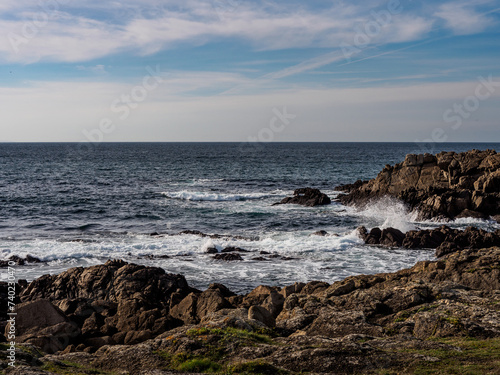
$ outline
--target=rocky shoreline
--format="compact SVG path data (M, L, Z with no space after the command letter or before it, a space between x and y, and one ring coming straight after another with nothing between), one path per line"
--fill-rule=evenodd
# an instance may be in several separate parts
M71 269L59 275L42 277L25 286L18 285L20 292L17 321L18 367L8 368L3 353L2 362L3 372L10 374L111 374L159 374L220 371L227 373L376 373L380 370L409 373L416 369L438 367L448 362L438 354L442 352L455 353L458 360L494 373L500 352L500 247L456 251L434 262L420 262L410 269L388 274L354 276L332 284L322 282L298 283L282 288L262 286L245 295L236 295L221 284L212 284L205 292L190 288L182 275L167 274L161 269L113 261L97 266ZM471 343L487 345L490 357L480 363L461 354ZM6 296L6 286L2 284L1 293Z
M203 291L190 287L183 275L166 273L163 269L138 265L119 260L110 260L104 264L85 268L73 268L56 275L45 275L29 283L20 280L16 285L16 367L9 366L7 356L10 346L6 339L11 330L5 302L1 308L1 374L134 374L153 375L185 373L263 374L360 374L454 373L495 374L500 366L500 230L489 232L471 227L463 231L442 226L437 229L402 232L393 228L358 229L366 244L402 248L436 248L437 261L420 262L411 268L392 273L352 276L334 283L314 281L280 287L261 285L247 294L239 295L220 284L213 284ZM342 203L361 205L388 194L402 200L425 217L453 218L461 216L494 217L499 213L498 175L500 155L493 151L472 151L464 154L409 155L404 162L393 167L387 166L376 179L341 187L348 193L339 197ZM311 206L330 203L330 199L317 189L296 189L294 196L279 202ZM227 261L240 259L244 249L228 248L220 252L207 249L213 256ZM0 283L2 301L8 301L8 284ZM36 262L36 257L11 259L13 263Z

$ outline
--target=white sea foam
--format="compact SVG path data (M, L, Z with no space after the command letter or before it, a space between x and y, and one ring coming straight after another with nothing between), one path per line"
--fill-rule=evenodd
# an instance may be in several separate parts
M31 280L47 273L59 273L71 267L101 264L110 259L122 259L135 263L162 267L168 272L184 274L193 287L205 287L212 282L222 282L237 291L246 291L260 284L284 285L299 281L322 280L331 282L353 274L384 272L392 271L411 266L417 261L433 258L433 252L423 251L402 251L371 248L362 244L355 231L348 231L337 236L314 236L311 231L262 233L260 240L256 241L221 239L209 239L194 235L180 235L160 237L141 235L104 239L100 242L64 242L52 240L32 240L9 242L0 242L0 257L6 260L12 253L23 257L29 254L41 258L45 263L17 267L17 277ZM244 262L222 262L213 260L211 255L205 253L207 248L215 245L219 249L229 246L237 246L250 251L243 254ZM265 262L251 259L260 255L259 251L264 251L293 259L285 260L276 257ZM169 255L167 259L157 258L162 255ZM157 256L151 259L147 256Z
M282 194L282 191L277 191L265 193L250 193L232 194L224 193L202 192L191 191L183 190L184 191L170 192L162 192L161 194L168 198L192 201L238 201L255 200L273 197L274 196L278 196Z
M385 197L371 202L361 209L349 209L349 213L369 219L373 225L382 228L392 227L401 230L402 232L406 232L410 230L416 229L415 222L416 218L416 214L409 211L406 205L399 200L389 197Z

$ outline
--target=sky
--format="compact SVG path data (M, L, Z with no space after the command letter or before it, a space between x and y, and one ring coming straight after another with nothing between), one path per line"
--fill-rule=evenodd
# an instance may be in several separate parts
M119 0L1 0L0 8L0 142L122 142L233 141L238 142L327 141L500 142L500 0L437 1L393 0L336 1L198 0Z

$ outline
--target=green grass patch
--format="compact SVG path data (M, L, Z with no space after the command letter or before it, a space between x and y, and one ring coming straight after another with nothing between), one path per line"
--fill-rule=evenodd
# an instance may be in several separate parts
M213 328L201 327L203 328L192 329L187 332L187 336L194 338L200 338L198 337L213 335L221 337L221 340L238 339L244 341L248 341L258 343L262 343L273 344L272 339L270 336L275 334L270 330L262 330L259 332L252 332L240 329L230 327L222 329L220 328Z
M48 362L41 366L41 370L47 371L52 373L64 375L107 375L111 374L111 373L98 370L94 368L88 368L79 364L66 361Z
M228 374L242 374L247 375L245 374L266 375L284 375L290 372L278 368L268 363L260 361L252 361L248 362L242 363L234 365L228 368Z
M240 329L230 327L226 328L212 328L202 327L188 330L186 335L200 344L201 348L195 354L181 353L173 354L167 351L160 351L154 352L165 360L167 369L182 372L214 373L229 374L247 373L262 374L286 374L282 371L269 364L262 362L250 362L231 366L227 364L227 356L238 347L251 346L256 346L260 344L273 344L273 341L269 334L273 331L264 330L259 332L252 332Z
M194 358L181 363L176 369L180 371L191 372L214 373L216 373L220 371L222 367L219 363L213 361L208 358Z
M497 374L500 367L500 338L484 339L465 338L461 339L453 338L448 338L444 339L433 339L432 341L442 342L461 349L461 351L442 349L420 350L404 350L407 352L439 358L439 362L420 362L407 372L417 375L442 374L472 375Z

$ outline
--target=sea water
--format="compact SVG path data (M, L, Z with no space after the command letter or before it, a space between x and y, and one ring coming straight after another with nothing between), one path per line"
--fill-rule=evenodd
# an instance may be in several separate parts
M282 286L298 281L320 280L332 282L351 275L394 271L411 266L419 261L434 259L434 250L390 249L364 245L356 232L356 227L394 227L403 231L440 226L440 222L418 222L402 203L392 199L378 201L361 210L335 203L327 206L307 207L292 205L272 205L302 187L315 187L334 198L340 193L334 190L337 185L375 177L384 166L402 161L407 153L422 153L420 147L413 143L189 143L11 144L0 144L0 259L30 255L43 259L43 263L17 266L17 277L31 280L45 274L59 273L71 267L101 264L110 259L123 259L129 262L164 268L168 272L184 274L191 286L204 289L212 282L221 282L237 292L245 292L261 284ZM248 250L243 261L227 262L214 260L206 251L209 247L221 248L235 246ZM466 151L472 149L500 149L500 144L453 144L434 145L436 151ZM475 219L460 219L446 224L458 228L475 225L491 231L500 227L495 222ZM221 238L202 237L194 234L178 234L187 230L226 236ZM312 235L319 230L328 231L328 236ZM275 258L260 254L261 250L279 256ZM267 261L253 259L264 256Z

